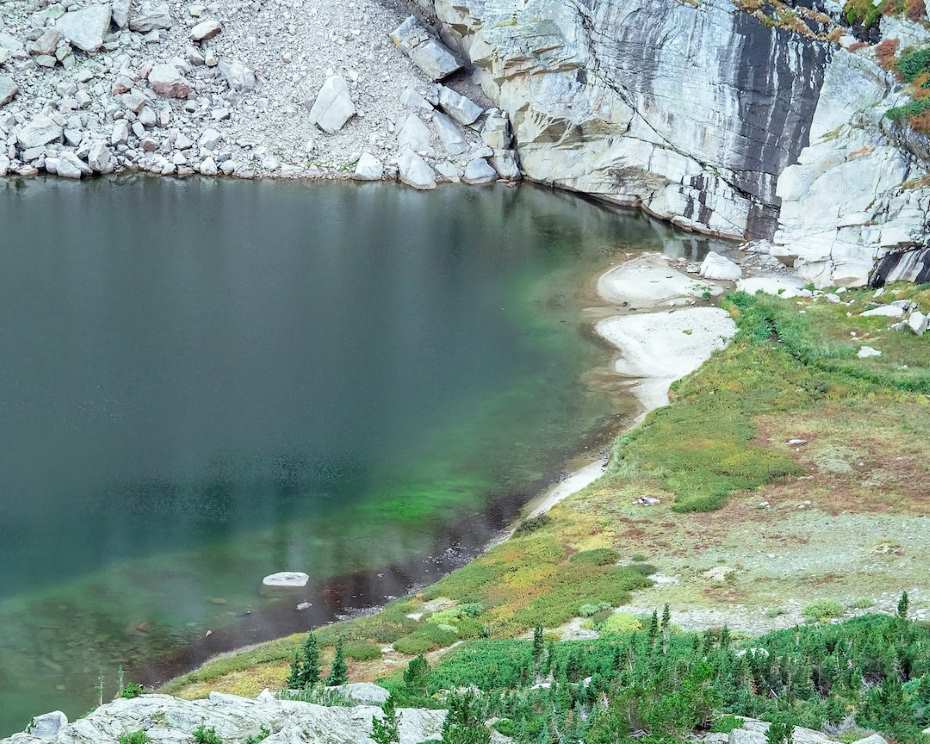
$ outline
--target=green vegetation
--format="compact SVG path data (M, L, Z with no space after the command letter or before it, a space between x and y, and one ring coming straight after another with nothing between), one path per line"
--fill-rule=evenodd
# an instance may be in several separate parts
M876 5L870 0L847 0L843 8L843 15L849 25L861 24L863 28L868 29L875 25L880 19L882 15L881 4Z
M247 738L244 742L244 744L259 744L271 736L271 731L267 726L262 725L258 733Z
M339 686L348 683L348 671L344 655L344 643L342 639L338 639L336 646L335 655L327 681L327 686Z
M222 739L216 732L215 728L211 727L207 727L204 725L200 725L192 732L192 736L196 744L222 744Z
M380 719L374 718L372 722L372 731L371 738L378 744L398 744L400 740L399 736L398 721L393 697L389 696L382 709L383 715Z
M805 607L803 611L804 617L810 621L817 622L839 617L844 613L845 607L840 603L833 600L820 600Z
M487 731L479 723L490 717L505 719L507 732L520 742L536 744L544 734L556 741L663 743L683 740L693 731L728 731L741 725L740 715L771 721L769 742L790 741L790 729L796 725L818 729L852 715L861 727L877 729L901 742L921 742L921 730L930 723L930 630L897 617L870 615L833 625L812 625L770 633L742 646L735 645L726 629L699 634L669 634L665 642L648 632L635 632L618 639L554 643L546 649L542 663L535 657L540 645L532 641L474 641L453 652L427 674L425 688L411 689L406 682L392 677L383 682L410 705L431 705L448 690L478 690L481 694L447 695L450 716L443 742L486 741ZM543 679L550 686L534 686Z
M143 686L141 684L134 682L129 682L122 687L119 692L119 697L126 699L130 699L138 697L143 694L144 690Z
M143 730L139 730L125 734L124 734L119 737L119 744L149 744L150 740L147 733Z

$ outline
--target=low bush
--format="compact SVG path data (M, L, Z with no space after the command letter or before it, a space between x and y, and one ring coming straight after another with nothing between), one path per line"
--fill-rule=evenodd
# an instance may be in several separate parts
M119 737L119 744L149 744L151 740L148 735L144 730L138 730L124 734Z
M374 643L363 641L351 641L344 644L344 656L355 661L366 661L381 658L382 654L380 647Z
M805 607L802 613L805 618L813 622L818 622L839 617L843 615L845 608L841 603L831 600L820 600Z
M222 739L213 727L206 727L205 725L201 725L192 732L192 736L196 744L222 744Z

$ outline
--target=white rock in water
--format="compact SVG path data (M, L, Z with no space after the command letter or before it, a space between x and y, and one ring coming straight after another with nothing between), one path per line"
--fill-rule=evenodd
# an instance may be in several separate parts
M42 146L61 139L63 135L63 128L48 116L39 115L17 131L17 140L23 148L30 148Z
M310 111L310 118L311 122L327 133L332 134L338 131L357 113L350 95L348 85L344 78L338 74L328 77L318 93Z
M466 183L472 185L487 185L493 183L497 180L497 173L491 165L484 158L477 158L472 160L467 165L462 180Z
M449 49L431 34L427 28L415 17L411 15L396 29L390 35L391 40L433 81L438 81L461 69L461 65Z
M233 90L251 90L255 88L257 83L256 77L254 71L240 62L234 60L230 62L219 62L219 70L229 86Z
M209 19L200 22L193 27L190 32L190 38L194 41L199 42L213 38L222 32L222 25L216 20Z
M263 586L277 588L300 588L305 587L308 583L310 578L308 574L301 572L279 572L264 577L263 582Z
M109 5L95 5L78 10L67 12L56 22L56 29L72 45L85 52L95 52L103 45L104 37L109 31L111 16L111 9Z
M164 2L147 2L142 4L138 11L130 14L129 23L129 29L141 33L148 33L156 29L171 29L172 21L168 4Z
M12 101L16 96L18 92L18 87L12 78L6 75L0 74L0 107L1 107Z
M907 321L908 325L912 332L921 337L927 330L930 323L930 317L922 312L916 310L912 311Z
M363 683L350 683L342 685L327 687L331 690L352 702L364 705L382 706L387 700L390 694L385 688L373 683L361 682Z
M414 188L423 190L434 189L436 185L436 174L426 161L416 153L409 149L404 149L398 158L398 175L402 182Z
M861 313L861 317L883 317L900 318L904 316L906 311L903 306L896 304L886 304Z
M742 270L740 266L733 261L715 252L711 251L707 255L701 265L700 274L703 278L712 280L731 281L736 281L742 278Z
M191 92L191 86L175 65L168 63L154 65L149 74L148 80L153 90L160 95L171 98L188 98Z
M866 345L860 348L857 355L861 359L877 357L882 356L882 352L870 346Z
M371 154L367 152L360 157L353 175L354 180L369 181L377 181L382 179L384 171L384 167L380 160Z
M483 109L468 98L445 86L439 86L439 104L443 111L463 125L471 125L482 115Z
M398 133L398 147L401 151L408 149L418 154L433 155L432 135L425 123L415 114L410 114L405 121Z
M53 711L34 718L29 733L36 737L44 739L49 739L57 736L60 730L68 725L68 718L62 711Z

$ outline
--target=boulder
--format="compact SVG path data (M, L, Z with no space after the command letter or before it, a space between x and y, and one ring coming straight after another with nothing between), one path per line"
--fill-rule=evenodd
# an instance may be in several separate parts
M156 64L149 73L148 80L153 90L160 95L171 98L188 98L191 92L191 86L175 65L168 63Z
M110 140L111 144L115 146L120 144L124 144L128 142L130 128L129 127L129 122L123 118L114 122L111 132Z
M341 75L331 75L325 82L318 93L310 111L310 121L326 133L332 134L338 131L357 113L351 98L347 82Z
M90 167L78 158L76 154L72 151L64 151L57 159L56 173L61 177L73 179L79 179L86 175L90 175L91 171Z
M415 114L410 114L405 121L398 133L398 148L402 151L407 149L422 155L433 155L432 135L425 123Z
M812 297L812 292L805 288L803 280L792 274L773 274L742 279L737 282L737 289L750 294L763 293L787 298L800 297Z
M29 51L31 55L41 57L53 57L56 51L59 42L61 38L61 33L55 29L49 28L44 31L29 47Z
M68 718L62 711L55 711L35 717L28 732L34 736L40 738L47 739L56 737L61 729L68 725Z
M481 136L486 145L495 150L509 150L512 146L512 132L508 115L498 109L490 109L481 130Z
M905 307L899 304L891 303L874 308L861 313L861 317L878 317L901 318L905 315L906 311Z
M219 62L219 70L229 86L233 90L251 90L255 88L257 83L256 77L254 71L240 62L235 60L228 62Z
M711 280L732 281L736 281L742 278L742 270L740 266L733 261L711 250L707 255L701 265L700 274L703 278Z
M209 150L215 150L222 138L221 134L217 129L209 128L203 132L198 140L199 147Z
M744 729L745 728L734 729L729 733L728 744L767 744L767 735L763 732Z
M501 179L512 181L521 180L522 174L518 162L515 150L497 150L491 160L492 165Z
M39 115L17 131L17 140L23 148L30 148L39 147L60 140L63 135L63 127L46 115Z
M466 97L445 86L439 86L439 107L447 114L463 125L471 125L482 115L483 109Z
M367 181L377 181L382 179L384 172L384 167L380 160L368 152L362 154L356 166L353 176L354 180Z
M930 318L929 316L919 311L915 310L910 313L907 322L908 326L912 332L918 336L922 336L927 330L930 323Z
M859 350L856 356L861 359L879 357L883 354L881 351L867 345L863 345Z
M207 19L196 24L190 31L190 39L196 42L200 42L211 39L220 34L222 30L222 26L218 21L211 19Z
M0 107L4 106L13 100L16 96L18 92L18 87L12 78L6 75L0 74Z
M887 740L879 734L873 734L869 736L861 739L856 740L853 744L888 744Z
M130 13L129 24L130 30L142 33L148 33L157 29L170 29L173 25L168 4L164 2L144 2L135 13Z
M95 5L65 13L56 23L56 30L73 46L85 52L96 52L103 44L105 35L109 32L111 17L111 7L107 5Z
M88 152L88 164L93 171L102 174L109 174L115 171L116 166L116 162L112 152L105 142L97 140L93 143Z
M332 686L328 688L351 702L364 705L382 706L387 700L390 694L385 688L373 683L361 682L363 683L352 683L336 686Z
M487 160L480 158L475 158L466 165L465 171L462 180L466 183L472 185L487 185L496 182L497 178L497 173Z
M468 147L463 133L457 124L448 116L439 112L433 112L432 119L439 139L447 153L452 156L463 154L467 151Z
M461 66L451 51L428 30L416 17L411 15L396 29L390 35L391 40L433 81L441 80L459 70Z
M407 148L402 151L398 159L398 175L401 182L414 188L423 190L434 189L436 185L436 174L423 158L411 149Z
M121 29L126 28L128 24L131 4L131 0L112 0L111 5L111 17L114 24Z
M218 172L218 168L215 161L212 157L208 157L201 162L197 170L204 176L215 176Z

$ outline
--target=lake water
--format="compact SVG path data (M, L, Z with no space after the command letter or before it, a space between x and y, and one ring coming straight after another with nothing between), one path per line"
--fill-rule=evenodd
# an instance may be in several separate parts
M141 178L80 183L0 180L0 736L23 728L31 715L58 708L75 717L97 703L99 679L111 697L120 666L136 677L156 682L218 650L299 629L383 599L459 564L517 512L518 506L555 477L570 455L601 444L628 413L621 390L603 372L612 353L593 340L585 312L593 276L624 251L645 249L694 254L703 245L634 214L620 214L570 196L532 188L446 188L425 194L387 185L175 181ZM300 597L276 598L259 592L262 576L278 570L306 570L312 587ZM296 611L301 597L313 607Z

